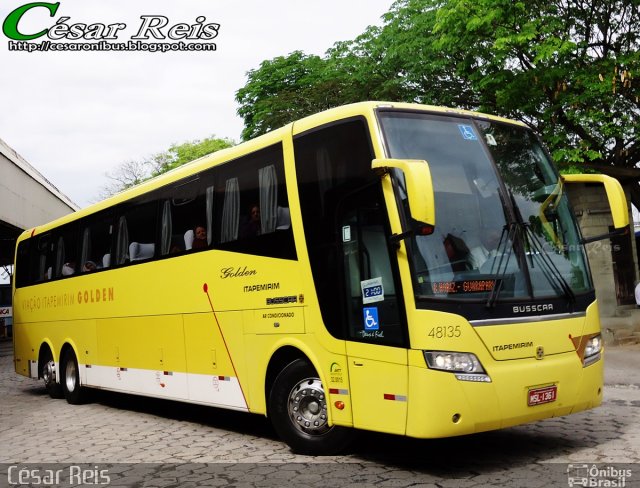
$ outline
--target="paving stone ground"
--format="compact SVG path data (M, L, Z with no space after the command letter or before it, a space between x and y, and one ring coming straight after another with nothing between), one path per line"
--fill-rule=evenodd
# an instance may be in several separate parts
M15 476L10 480L8 470L13 466L28 466L39 469L46 463L66 471L72 465L84 466L90 471L107 470L110 476L109 486L299 486L373 486L406 487L425 486L454 487L509 486L529 487L568 486L568 471L595 467L599 469L630 469L632 474L625 479L625 487L640 486L640 346L608 349L604 403L600 408L574 415L477 435L437 440L420 440L363 432L353 448L343 456L315 457L295 455L279 440L265 417L180 403L97 391L91 403L75 406L48 397L42 383L14 374L10 342L1 342L0 347L0 487L17 485Z

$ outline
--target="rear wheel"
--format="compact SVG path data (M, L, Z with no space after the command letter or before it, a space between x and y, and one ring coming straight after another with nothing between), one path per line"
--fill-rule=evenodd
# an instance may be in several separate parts
M269 415L276 432L291 448L296 453L312 455L323 455L334 454L343 450L347 447L352 437L352 429L335 426L330 426L328 422L328 399L321 382L315 370L306 360L298 359L287 365L276 378L270 392L269 399Z
M63 396L62 386L57 382L56 375L55 363L50 351L47 350L40 364L40 375L43 379L45 387L50 397L56 399L62 398Z
M69 348L64 352L61 364L61 383L64 396L68 403L73 404L80 404L83 402L85 395L84 388L81 387L79 377L79 370L76 356L73 349Z

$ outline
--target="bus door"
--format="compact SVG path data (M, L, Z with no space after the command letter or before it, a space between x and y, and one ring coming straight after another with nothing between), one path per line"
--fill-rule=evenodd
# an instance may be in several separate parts
M403 303L397 269L388 240L388 223L382 194L379 186L375 184L345 198L338 209L338 231L341 243L344 277L344 309L346 316L346 349L347 353L354 427L398 434L404 434L406 421L408 384L405 313L401 309Z

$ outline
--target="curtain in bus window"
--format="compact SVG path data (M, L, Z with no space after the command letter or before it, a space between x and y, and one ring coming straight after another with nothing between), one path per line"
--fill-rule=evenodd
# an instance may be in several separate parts
M39 257L39 261L38 276L39 281L42 281L47 277L45 272L46 264L46 255L41 254Z
M59 236L57 242L56 250L55 273L55 277L60 277L62 273L62 268L64 264L65 256L65 251L64 240L62 236Z
M90 260L91 252L91 236L90 227L85 227L83 233L82 243L81 258L81 264L83 264Z
M172 231L172 223L171 204L171 200L165 200L163 204L162 222L161 235L161 254L166 255L169 253L171 245Z
M240 208L240 198L238 178L233 178L226 180L222 217L221 242L223 243L237 240L238 236Z
M277 183L278 185L276 170L274 165L270 165L259 169L259 183L261 230L261 234L271 233L275 231L277 222Z
M213 213L214 191L214 187L210 186L206 188L206 209L207 243L210 246L212 242L213 230Z
M128 232L127 221L125 216L120 216L118 224L118 232L116 248L116 264L123 264L128 259L129 237Z
M51 279L52 273L52 258L53 260L51 245L51 236L41 236L38 241L38 277L39 281Z

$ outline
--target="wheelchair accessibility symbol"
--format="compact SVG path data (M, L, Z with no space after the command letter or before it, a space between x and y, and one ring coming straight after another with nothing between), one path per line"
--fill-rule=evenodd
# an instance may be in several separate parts
M472 141L476 141L477 137L472 126L468 125L458 124L458 127L462 135L463 139Z
M367 307L363 309L364 326L365 330L379 330L378 311L377 307Z

